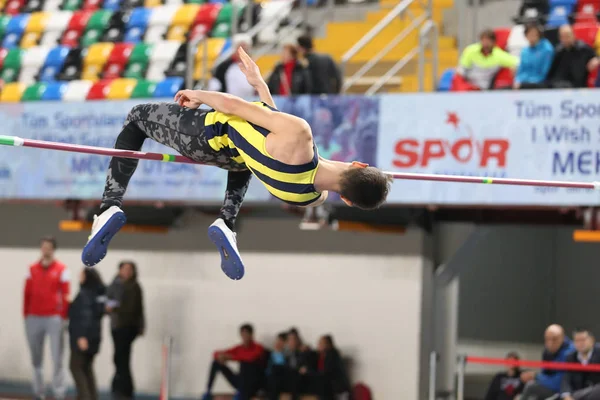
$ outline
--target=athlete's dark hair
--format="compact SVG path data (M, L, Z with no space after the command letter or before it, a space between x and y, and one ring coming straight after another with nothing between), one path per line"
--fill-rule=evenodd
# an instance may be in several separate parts
M240 327L240 332L244 332L244 331L250 334L251 335L253 335L254 331L254 329L252 325L248 323L244 324Z
M352 203L353 206L367 210L376 209L384 203L390 190L392 177L373 167L367 167L365 168L349 168L342 173L340 185L340 195Z

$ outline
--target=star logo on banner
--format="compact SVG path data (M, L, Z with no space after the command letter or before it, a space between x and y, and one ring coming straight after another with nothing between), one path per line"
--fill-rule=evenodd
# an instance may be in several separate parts
M447 112L447 118L446 123L452 125L457 129L460 122L460 120L456 112Z

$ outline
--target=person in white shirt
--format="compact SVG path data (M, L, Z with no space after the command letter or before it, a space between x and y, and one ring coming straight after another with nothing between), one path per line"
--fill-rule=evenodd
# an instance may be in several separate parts
M237 49L241 47L250 54L252 42L250 36L243 34L239 34L233 37L233 44L234 51L231 56L219 63L213 70L213 77L209 80L207 90L228 93L242 98L246 100L252 100L256 95L256 90L248 83L244 74L240 69Z

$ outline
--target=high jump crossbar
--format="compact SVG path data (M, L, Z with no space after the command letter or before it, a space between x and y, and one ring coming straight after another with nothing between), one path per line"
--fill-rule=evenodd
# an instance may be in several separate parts
M184 156L178 155L156 153L115 149L91 146L27 139L14 136L0 136L0 145L20 147L28 147L51 150L119 157L146 160L203 165ZM600 181L586 182L545 180L517 179L450 175L415 173L390 172L384 172L395 179L404 180L430 181L443 182L488 184L518 186L528 186L545 187L591 189L600 191Z

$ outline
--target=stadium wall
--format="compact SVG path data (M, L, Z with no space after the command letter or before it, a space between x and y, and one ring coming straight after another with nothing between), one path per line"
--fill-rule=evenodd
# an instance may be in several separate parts
M312 346L321 334L330 333L334 335L343 353L352 359L353 379L369 383L376 398L419 398L419 363L428 350L423 350L421 341L423 292L422 288L424 235L417 231L409 231L405 236L326 232L299 231L297 219L245 219L239 238L247 267L247 275L242 281L232 282L223 275L218 266L219 261L206 236L206 228L213 219L205 217L193 217L185 222L185 227L165 235L143 234L123 234L117 237L106 259L98 268L107 282L113 278L119 260L130 259L137 261L144 290L148 326L146 335L135 343L133 366L137 388L140 392L157 393L160 385L160 345L165 334L174 337L172 394L179 397L197 397L203 391L213 350L237 343L237 326L246 321L254 323L260 342L270 345L278 332L296 325ZM29 381L31 373L21 314L22 288L27 266L38 257L37 241L43 234L56 234L60 246L56 256L70 267L75 293L80 266L80 249L88 233L57 233L57 221L64 216L59 209L48 206L5 205L0 212L5 229L0 233L0 262L3 268L0 290L8 301L0 302L0 359L13 361L0 364L0 379L7 381ZM100 387L107 390L113 370L110 335L106 319L102 350L95 363ZM216 391L231 391L220 380ZM50 356L47 352L46 373L50 377ZM350 310L351 318L341 316L340 310Z

